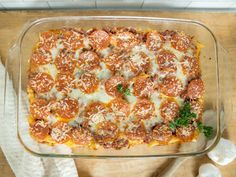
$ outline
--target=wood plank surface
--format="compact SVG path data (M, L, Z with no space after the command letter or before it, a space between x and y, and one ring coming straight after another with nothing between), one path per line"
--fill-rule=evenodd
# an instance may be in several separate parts
M200 21L206 24L214 33L222 45L228 52L231 59L231 63L232 71L236 70L236 37L235 33L236 29L236 13L210 12L194 12L188 11L184 12L176 11L94 11L69 10L65 11L0 11L0 54L2 57L3 62L5 62L9 47L17 36L26 22L42 17L57 16L76 15L80 16L87 15L115 15L138 16L145 16L162 17L191 19ZM76 162L80 177L138 177L149 177L155 172L160 172L172 159L162 159L150 158L148 159L77 159ZM206 155L202 157L195 157L188 160L176 171L176 177L180 177L184 176L189 177L195 177L198 173L198 169L201 164L211 162ZM0 149L0 177L13 177L14 175L9 166L3 154ZM236 119L232 116L231 121L223 135L236 143ZM222 173L222 177L232 177L236 176L236 159L235 161L226 166L218 166ZM236 80L234 72L233 72L232 81L233 90L236 90ZM232 93L233 103L233 108L236 106L236 92ZM233 111L232 115L236 114L234 108Z

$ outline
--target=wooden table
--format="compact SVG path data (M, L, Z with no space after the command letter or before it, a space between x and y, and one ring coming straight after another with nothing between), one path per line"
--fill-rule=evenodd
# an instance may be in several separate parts
M208 12L190 12L168 11L170 12L162 11L91 11L83 11L76 10L72 11L4 11L0 12L0 54L2 57L4 62L7 56L7 52L12 40L14 40L21 29L24 23L30 20L43 17L51 16L80 15L112 15L145 16L162 17L181 18L198 20L204 23L211 28L224 48L226 48L232 60L232 67L233 71L236 71L236 37L235 33L236 29L236 13ZM162 159L150 158L148 159L131 159L133 160L111 159L96 160L86 159L77 159L76 161L80 177L87 177L91 176L100 177L135 177L133 176L147 177L157 170L161 171L172 159ZM190 159L181 166L176 173L175 177L180 177L184 176L189 177L197 176L199 167L201 164L211 162L206 155L203 157L197 157ZM8 164L3 154L0 149L0 177L13 177L14 175ZM235 161L224 167L217 165L221 171L223 177L231 177L236 176L236 159ZM232 119L232 123L228 126L224 136L230 139L236 143L236 119ZM236 78L234 73L232 83L234 91L236 88ZM236 92L234 92L232 96L234 98L233 103L233 107L236 106ZM236 112L233 109L233 116Z

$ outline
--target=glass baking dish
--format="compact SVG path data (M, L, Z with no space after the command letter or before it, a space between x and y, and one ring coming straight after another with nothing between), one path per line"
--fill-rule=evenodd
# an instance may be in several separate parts
M6 64L8 74L6 74L6 82L12 81L15 93L17 113L16 115L17 125L17 131L19 140L28 151L36 155L44 157L58 157L75 158L80 157L103 158L115 158L148 157L169 157L192 156L204 154L211 150L219 141L221 134L221 118L226 117L230 117L231 109L229 84L230 80L224 70L230 66L227 62L224 52L218 43L213 33L204 25L196 21L177 19L146 17L107 16L71 16L67 17L56 17L39 19L27 24L15 44L9 52L10 56ZM202 77L205 83L205 90L204 117L209 120L202 120L214 128L214 135L210 140L206 140L201 134L196 141L182 144L173 144L166 146L159 146L149 147L146 145L139 145L127 149L117 150L101 148L97 150L93 150L85 148L70 148L59 145L55 147L50 147L46 145L38 144L30 138L28 131L27 113L28 114L26 89L27 81L28 62L33 48L38 39L39 33L46 30L67 27L80 27L87 29L94 27L100 28L108 26L116 26L133 27L141 29L157 29L158 31L171 30L183 31L187 34L194 36L204 47L201 52L200 59L201 63ZM10 100L8 95L10 95L9 91L5 88L5 105Z

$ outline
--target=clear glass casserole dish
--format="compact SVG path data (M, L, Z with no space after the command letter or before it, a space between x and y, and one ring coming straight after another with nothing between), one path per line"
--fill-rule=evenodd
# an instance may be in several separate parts
M222 123L221 118L230 116L231 109L230 105L230 84L226 84L230 80L225 73L224 69L229 67L225 57L223 49L219 45L213 33L204 25L198 22L194 21L178 19L170 19L147 17L129 17L113 16L109 17L105 16L75 16L73 17L55 17L36 20L26 26L13 47L10 51L10 57L6 64L7 66L6 82L12 81L14 89L16 93L17 123L17 131L19 140L28 151L36 155L44 157L67 157L74 158L81 157L102 158L109 157L114 158L147 157L175 157L200 155L208 152L217 144L220 138L221 134ZM148 29L158 29L159 31L172 30L184 31L185 33L195 37L204 47L201 51L200 59L201 65L202 75L205 85L205 98L204 108L206 121L207 125L214 127L214 135L210 141L206 140L203 135L199 136L196 142L191 142L180 144L171 144L167 146L159 146L149 147L146 145L140 145L126 149L117 150L109 149L103 149L93 150L85 148L70 148L59 145L55 147L50 147L46 145L38 144L31 138L28 132L28 124L27 117L28 111L26 90L27 82L27 73L29 65L28 60L30 57L33 47L37 41L40 32L63 27L80 27L87 29L95 27L99 28L108 26L112 27L119 26L139 28L143 30ZM9 98L7 89L5 89L5 105Z

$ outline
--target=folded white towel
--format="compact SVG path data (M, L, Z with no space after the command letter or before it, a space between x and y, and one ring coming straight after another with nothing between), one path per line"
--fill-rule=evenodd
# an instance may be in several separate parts
M74 160L72 159L45 158L36 157L26 151L20 143L17 137L16 120L16 102L15 98L16 98L12 83L10 80L7 80L7 86L6 84L7 91L7 95L5 114L0 114L0 146L7 159L7 160L11 167L16 177L78 177L77 171ZM3 100L4 94L4 83L5 69L1 62L0 64L0 112L3 113L3 104L4 104Z
M210 163L205 163L207 164L202 164L199 169L199 172L198 177L221 177L221 173L217 167Z
M219 142L213 150L208 153L208 156L211 160L220 165L226 165L233 161L236 157L236 147L232 141L222 138L221 138Z

